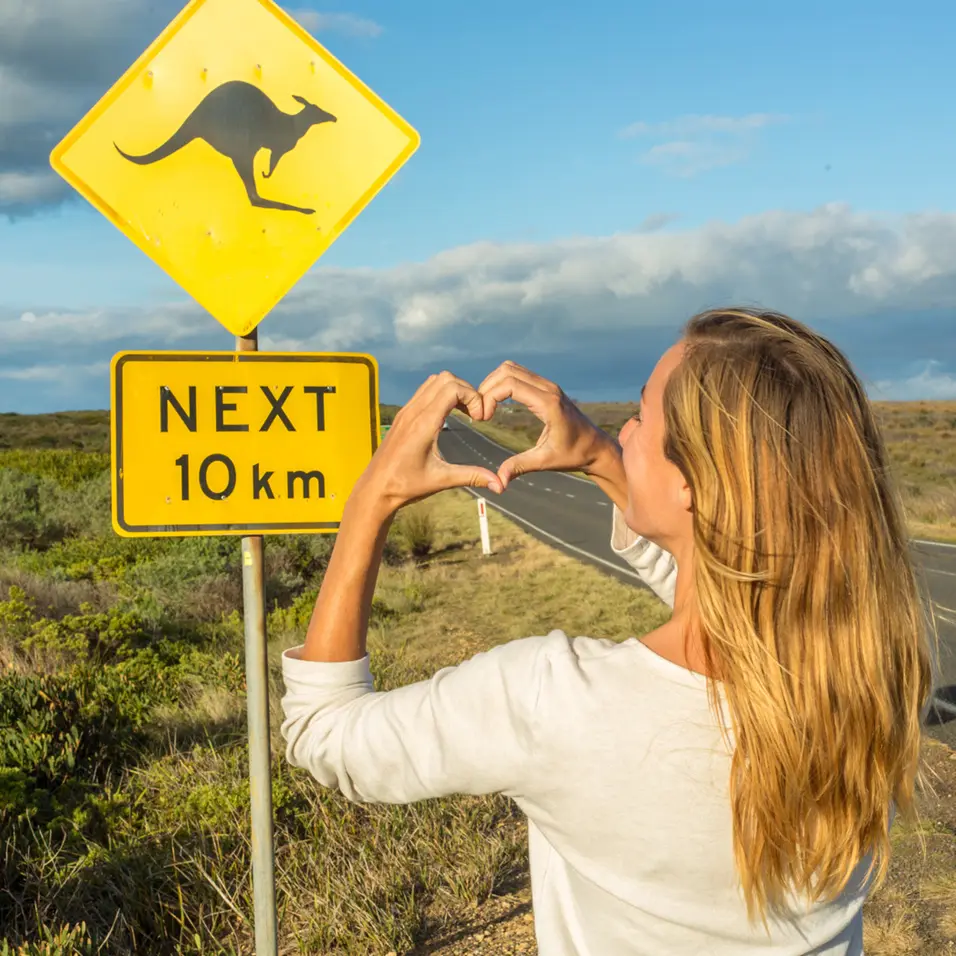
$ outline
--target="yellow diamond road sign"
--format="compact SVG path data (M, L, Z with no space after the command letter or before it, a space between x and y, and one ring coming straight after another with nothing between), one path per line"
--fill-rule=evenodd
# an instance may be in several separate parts
M345 229L419 146L419 134L271 0L192 0L117 83L52 152L51 165L232 333L247 335Z
M348 496L379 445L378 368L370 355L254 352L122 352L112 362L112 413L113 527L122 536L139 536L337 532Z

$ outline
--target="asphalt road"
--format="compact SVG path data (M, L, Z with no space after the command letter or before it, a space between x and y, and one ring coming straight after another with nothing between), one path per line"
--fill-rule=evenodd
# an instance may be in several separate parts
M536 537L569 555L589 562L627 583L644 587L643 581L610 548L612 506L608 498L593 482L560 473L546 472L523 476L514 480L500 497L483 491L488 505L515 520ZM956 547L928 542L912 542L912 553L915 561L924 571L936 614L940 650L937 706L927 722L927 733L956 748ZM463 464L476 463L495 470L512 453L451 416L448 429L441 432L438 446L447 461Z

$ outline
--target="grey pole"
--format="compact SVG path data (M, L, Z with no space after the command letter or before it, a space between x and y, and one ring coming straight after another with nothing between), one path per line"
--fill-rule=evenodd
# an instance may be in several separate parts
M263 536L258 535L242 537L243 589L251 812L252 866L254 905L255 956L277 956L277 925L274 868L274 852L268 672L263 562ZM237 351L258 351L258 333L254 330L249 336L237 337Z

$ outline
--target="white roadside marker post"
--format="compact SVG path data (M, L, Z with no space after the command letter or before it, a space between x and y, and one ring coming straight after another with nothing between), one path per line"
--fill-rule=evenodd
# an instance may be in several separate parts
M492 554L490 542L485 498L477 497L480 530L483 554L486 556Z

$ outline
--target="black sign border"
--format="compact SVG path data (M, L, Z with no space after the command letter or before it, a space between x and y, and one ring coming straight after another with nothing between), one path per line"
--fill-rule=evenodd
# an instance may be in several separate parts
M361 364L367 368L369 376L370 420L371 447L374 455L380 442L377 424L378 399L375 364L366 356L310 354L287 354L251 351L237 352L218 353L179 353L173 352L139 353L120 355L115 362L113 376L113 435L114 515L116 524L129 535L148 536L164 536L209 534L234 535L265 533L278 533L337 532L341 522L260 523L250 524L130 525L124 518L123 438L123 371L127 363L141 361L182 362L262 363L307 362L314 364Z

